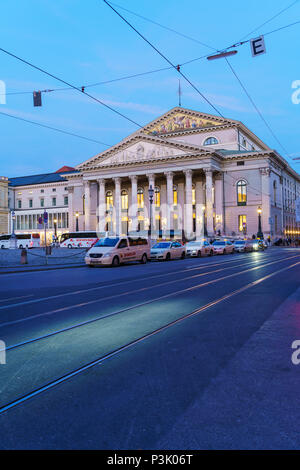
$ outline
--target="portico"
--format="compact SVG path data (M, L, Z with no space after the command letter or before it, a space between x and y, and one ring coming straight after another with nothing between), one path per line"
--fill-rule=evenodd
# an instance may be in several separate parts
M206 226L208 235L213 235L215 227L215 196L221 206L223 201L222 186L218 185L216 193L214 186L214 175L219 175L219 171L215 170L211 167L201 168L198 161L194 168L181 169L173 166L148 171L144 173L140 170L133 173L119 171L116 177L95 174L84 176L84 200L83 209L79 216L80 220L81 230L96 230L100 232L112 232L119 235L131 232L148 230L150 223L150 207L148 191L151 185L154 190L154 200L152 206L153 231L162 231L168 232L173 229L180 235L183 229L188 237L192 237L196 233L200 236L204 234L204 223ZM92 207L91 198L97 199L97 204ZM70 221L70 231L75 229L74 222ZM74 195L72 190L69 197ZM222 228L220 224L219 228L222 233Z

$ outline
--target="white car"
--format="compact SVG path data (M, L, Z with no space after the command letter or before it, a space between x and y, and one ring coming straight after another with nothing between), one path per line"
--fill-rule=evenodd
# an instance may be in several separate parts
M186 252L186 256L189 257L199 257L207 255L208 256L212 256L214 252L212 246L207 240L203 239L204 240L199 240L188 242L185 246Z
M151 260L165 260L167 261L173 259L185 259L185 248L180 242L174 241L173 242L167 241L162 241L157 243L152 247L151 252Z
M130 237L107 237L98 240L92 248L86 253L85 262L88 266L110 265L115 267L128 262L135 261L139 261L143 264L147 263L147 262L150 257L150 245L147 238L137 237L138 238Z
M217 241L215 241L212 246L215 254L229 254L229 253L233 254L234 252L234 245L229 241L223 240L225 241L219 240Z
M236 240L234 243L234 248L235 252L241 253L242 252L246 252L253 251L253 247L251 241L249 240Z

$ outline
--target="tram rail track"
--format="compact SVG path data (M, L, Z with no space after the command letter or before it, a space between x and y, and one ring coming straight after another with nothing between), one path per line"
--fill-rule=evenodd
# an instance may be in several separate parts
M277 275L300 265L300 261L298 261L255 280L216 299L172 321L153 330L106 353L94 360L86 363L70 371L19 397L0 407L0 415L22 404L24 405L26 402L59 385L82 373L83 372L103 363L108 360L146 340L184 321L197 315L202 312L207 310L227 300L248 290Z

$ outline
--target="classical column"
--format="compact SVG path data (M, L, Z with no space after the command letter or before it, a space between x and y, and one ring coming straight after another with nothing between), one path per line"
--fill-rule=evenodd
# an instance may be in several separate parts
M198 239L204 236L204 218L205 200L204 189L202 179L200 182L199 180L195 183L196 201L196 238Z
M222 173L218 173L215 178L215 202L216 232L220 231L221 236L224 232L224 209L223 188L223 175Z
M88 181L87 180L84 184L84 193L85 197L84 202L85 213L84 215L85 229L86 231L90 230L90 198L91 200L90 193L91 189L90 188L90 182Z
M105 232L106 218L106 208L105 187L105 179L102 178L98 180L98 216L99 218L98 229L100 233Z
M150 207L149 194L148 192L148 201L147 206L148 208L149 226L150 228L150 221L152 221L152 230L154 230L155 226L155 195L154 193L153 199L152 208ZM149 189L151 185L154 191L155 188L155 175L153 174L148 174L147 177L148 177L149 187ZM151 214L150 215L151 208L152 210Z
M121 178L117 177L118 178L114 178L115 188L114 206L115 212L115 232L118 237L121 233Z
M185 203L184 222L184 226L185 234L186 238L190 238L192 234L193 230L193 218L192 195L192 170L186 170L185 172L184 170L185 176Z
M265 235L269 236L271 233L271 226L270 222L274 222L273 221L271 210L271 177L270 179L271 172L270 168L266 167L260 169L261 177L261 193L262 203L261 207L262 211L261 217L262 223L262 230Z
M67 190L68 192L68 228L70 232L73 232L74 230L74 218L73 209L74 211L73 204L73 195L74 189L72 186L68 186Z
M167 230L171 230L174 228L173 217L173 208L174 204L173 197L173 177L174 173L170 171L165 173L167 181Z
M131 183L131 203L129 211L129 215L131 219L131 231L135 232L136 231L137 231L138 222L137 215L137 183L138 179L136 175L132 175L131 177L130 175Z
M208 169L204 169L206 177L206 210L207 230L208 236L213 236L214 234L213 219L213 172L211 169L207 168Z

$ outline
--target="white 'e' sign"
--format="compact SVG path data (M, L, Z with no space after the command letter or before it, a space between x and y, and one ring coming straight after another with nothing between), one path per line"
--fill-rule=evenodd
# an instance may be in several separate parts
M253 39L250 40L250 44L251 48L252 56L255 57L262 54L266 53L266 49L265 45L264 36L260 36L260 37Z

